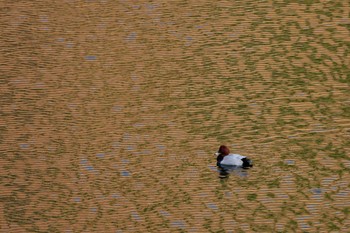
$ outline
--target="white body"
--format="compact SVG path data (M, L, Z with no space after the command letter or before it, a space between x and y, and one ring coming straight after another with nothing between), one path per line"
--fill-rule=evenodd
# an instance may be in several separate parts
M230 154L225 156L224 156L223 160L219 163L222 165L227 165L238 166L242 166L243 164L243 163L242 159L247 157L245 156L244 156L237 154Z

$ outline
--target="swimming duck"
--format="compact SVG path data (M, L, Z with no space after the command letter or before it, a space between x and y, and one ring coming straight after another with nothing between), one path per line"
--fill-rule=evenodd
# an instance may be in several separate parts
M228 147L224 145L221 145L217 153L214 154L217 156L217 166L219 167L228 166L232 166L241 167L246 169L250 167L253 167L253 165L252 161L245 156L244 156L237 154L230 154L230 151Z

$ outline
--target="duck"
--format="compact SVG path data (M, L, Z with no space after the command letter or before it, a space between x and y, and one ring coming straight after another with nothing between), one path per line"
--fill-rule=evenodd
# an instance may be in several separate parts
M219 148L218 152L214 153L217 157L217 166L221 168L223 168L229 166L240 167L246 169L253 167L253 161L248 158L239 154L231 154L229 149L227 146L223 145L222 144Z

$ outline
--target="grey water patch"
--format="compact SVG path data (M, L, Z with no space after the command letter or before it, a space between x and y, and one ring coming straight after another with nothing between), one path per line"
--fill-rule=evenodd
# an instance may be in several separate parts
M261 201L263 204L273 203L274 202L272 198L262 198Z
M66 45L67 48L73 48L74 47L74 43L70 42L69 41Z
M335 181L337 179L333 177L328 177L330 178L325 178L321 181L321 185L323 186L328 185Z
M81 159L80 163L85 169L86 170L88 171L97 173L99 171L95 170L95 169L92 165L88 165L88 161L85 159Z
M72 200L74 200L74 202L79 202L77 203L81 202L81 198L80 197L76 197Z
M176 227L181 229L185 229L186 227L186 223L182 220L176 220L171 222L171 226Z
M319 188L314 188L310 190L313 194L322 194L323 193L323 189Z
M86 165L88 161L88 160L84 158L85 159L81 159L80 163L83 165Z
M135 150L135 146L133 145L128 145L126 149L128 151L134 151Z
M337 191L338 187L336 186L332 186L334 187L331 187L332 192L333 191Z
M299 225L301 229L309 229L310 227L311 226L305 223L300 223Z
M25 143L20 143L19 146L21 149L29 149L30 145L29 147L29 144Z
M279 231L283 231L284 229L284 225L282 224L276 224L276 230Z
M207 153L204 151L198 151L196 154L197 156L202 157L207 156Z
M93 61L97 60L97 57L94 55L87 55L86 57L85 55L85 60L89 61Z
M126 177L130 177L131 175L129 171L124 170L120 172L121 176Z
M248 176L248 174L247 170L241 169L236 169L238 170L234 170L234 174L235 174L240 177L243 178Z
M64 42L66 40L63 38L57 38L57 41L60 42Z
M140 85L133 85L131 90L135 92L136 92L140 89Z
M131 139L131 135L127 133L126 132L123 136L123 140L127 140L126 141Z
M348 168L350 168L350 161L347 161L343 162L344 166Z
M193 226L189 228L188 231L190 233L195 233L199 232L199 231L198 227L194 226Z
M218 210L218 206L212 203L208 203L207 206L209 208L213 210Z
M136 32L132 32L126 37L126 41L130 42L135 40L137 36L137 33Z
M156 8L157 8L157 4L146 3L145 6L147 9L152 11L153 10Z
M320 133L328 131L325 129L313 129L309 131L311 132L309 133Z
M320 194L314 194L309 198L311 199L318 200L322 200L323 198L324 197Z
M103 153L99 153L95 155L99 158L104 158L105 156L105 154Z
M334 197L340 198L349 197L349 191L347 190L341 190L341 191L334 195Z
M133 211L131 214L131 215L133 219L133 220L137 221L141 221L142 220L138 213Z
M249 224L245 223L244 223L240 225L242 226L240 227L244 230L246 231L244 232L248 232L250 229Z
M143 155L148 155L152 153L151 151L146 149L147 150L143 150L139 153Z
M114 112L118 112L122 111L123 107L118 105L116 106L114 106L113 109Z
M158 149L160 154L162 155L166 152L163 151L166 149L166 146L162 145L158 145L156 146Z
M312 214L317 214L319 211L319 209L317 205L313 204L308 204L310 205L306 205L306 209Z
M89 211L93 212L97 212L97 208L95 207L89 209L91 210Z
M91 171L95 171L94 167L90 165L86 166L85 165L86 170Z
M227 36L233 40L238 39L240 35L240 33L232 33ZM209 32L208 33L209 35Z
M295 161L293 160L285 160L284 163L288 165L295 165Z
M313 128L309 131L312 132L316 133L321 132L325 132L326 130L322 124L313 124Z
M168 212L163 210L160 210L159 212L162 216L166 217L170 217L172 215Z
M48 16L40 16L39 19L40 22L45 23L49 22Z
M166 146L164 145L156 145L156 147L160 150L165 150Z
M118 142L114 142L112 145L112 147L116 149L120 148L120 143Z
M185 37L186 41L185 46L190 46L192 43L193 38L191 36L187 36Z
M144 127L146 125L143 123L135 123L133 126L133 127L138 128Z
M307 220L311 218L312 217L303 215L301 216L297 216L296 219L300 221L301 220Z
M337 186L340 187L344 188L348 187L349 183L348 181L339 181L338 183L337 181Z
M294 182L293 177L289 175L285 176L284 175L284 179L282 181L287 184L293 184Z
M289 199L289 196L286 194L278 194L276 197L276 198L281 199Z
M35 89L45 89L46 87L45 83L41 82L38 82L35 84L36 85L32 87Z
M74 110L77 109L77 104L73 103L68 103L67 106L70 110Z
M218 171L217 167L210 165L208 165L208 168L212 171Z
M122 164L125 165L130 163L130 160L126 159L122 159Z
M111 195L111 197L116 199L121 198L121 195L120 195L116 193L115 193Z
M309 229L310 227L306 222L311 219L311 216L307 216L303 215L304 216L297 216L296 219L300 228L303 229Z
M306 204L306 209L309 210L315 210L316 209L316 205L314 204L308 204L307 206Z
M189 41L189 42L193 40L192 36L186 36L186 40Z

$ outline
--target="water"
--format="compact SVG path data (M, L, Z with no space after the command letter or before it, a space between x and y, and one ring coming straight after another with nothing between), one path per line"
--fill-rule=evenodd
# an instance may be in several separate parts
M89 61L93 61L97 60L97 57L94 55L87 55L86 57L85 55L85 60Z
M127 37L126 39L128 42L133 41L136 39L137 35L137 33L135 32L131 32Z
M129 171L121 171L121 176L125 177L129 177L131 175Z
M4 10L10 7L12 11L3 11L0 44L3 52L0 85L0 177L4 232L181 232L321 232L347 232L349 223L349 124L349 69L348 42L349 3L328 1L270 2L266 1L168 2L157 4L122 1L64 1L59 3L41 4L4 3ZM231 152L248 156L255 162L252 169L234 169L223 171L217 168L215 152L221 144L229 145Z

